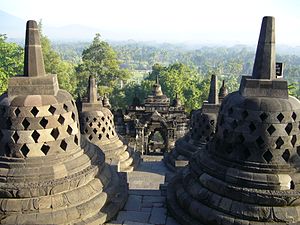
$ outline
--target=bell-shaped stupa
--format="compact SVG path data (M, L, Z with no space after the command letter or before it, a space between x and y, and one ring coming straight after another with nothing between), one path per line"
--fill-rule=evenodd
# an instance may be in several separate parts
M97 85L94 77L90 75L89 81L87 102L82 102L82 111L80 114L81 128L81 132L88 140L101 148L105 155L106 162L112 165L117 166L117 170L123 172L128 172L132 171L138 164L140 160L139 154L133 151L133 149L124 144L118 135L115 129L114 121L114 117L112 113L109 108L103 106L102 102L98 100L97 95ZM108 101L106 96L106 98L106 104Z
M183 137L177 140L175 144L175 148L169 153L165 157L164 161L168 167L172 170L176 170L176 168L181 168L187 165L188 161L192 156L196 152L200 150L214 135L217 121L217 118L220 106L218 97L217 76L215 75L211 75L210 89L208 99L208 101L204 101L202 107L192 113L191 120L191 128L189 132Z
M196 153L192 158L189 165L183 173L175 177L169 184L167 191L167 197L169 210L180 223L186 225L216 225L227 224L242 225L246 224L267 225L300 224L300 117L300 100L288 95L288 86L286 80L276 77L275 64L275 19L271 17L264 17L259 38L252 77L242 77L239 91L231 93L223 100L219 113L216 134L203 150Z
M98 147L81 138L77 110L74 100L68 92L59 89L56 75L47 75L45 72L38 28L35 21L28 21L26 32L24 75L10 78L7 92L0 96L0 198L1 205L0 214L0 224L102 224L113 217L123 206L127 198L127 185L105 161L104 155Z

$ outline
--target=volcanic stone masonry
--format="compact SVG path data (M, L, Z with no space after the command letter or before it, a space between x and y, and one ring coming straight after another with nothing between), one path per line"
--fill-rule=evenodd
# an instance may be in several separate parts
M184 108L181 104L180 100L177 95L173 102L171 104L169 99L163 92L157 76L155 85L153 85L152 94L147 96L147 97L142 105L139 99L136 95L131 105L127 108L125 116L121 110L117 110L115 113L115 118L117 126L117 132L121 134L129 143L130 145L134 147L143 154L149 155L154 154L162 154L171 150L174 146L177 139L185 135L188 130L188 119ZM163 140L155 140L157 134Z
M133 151L133 149L124 144L120 139L115 129L114 121L114 117L109 108L110 104L107 96L104 96L103 101L98 100L96 80L92 75L89 79L88 92L88 97L82 101L82 110L80 114L81 131L82 135L86 137L89 141L100 147L105 154L106 162L112 165L117 166L117 171L127 172L131 172L138 164L140 160L139 154ZM106 106L108 107L104 107L103 104Z
M300 100L288 95L287 81L276 77L275 68L275 19L271 17L264 17L262 23L255 60L252 77L243 76L239 90L228 95L222 102L218 118L216 135L206 146L202 151L198 151L192 158L188 167L180 174L174 177L168 186L167 191L168 210L181 223L185 225L207 225L232 224L237 225L300 224L300 125Z
M80 135L77 109L74 101L69 93L59 89L56 75L46 75L37 25L35 21L27 21L24 68L24 75L10 78L8 86L8 92L0 96L0 224L90 224L102 224L112 218L123 206L127 198L127 185L105 161L104 155L98 147L90 143Z
M191 124L191 130L183 137L177 140L175 144L175 148L169 153L165 154L164 161L167 167L173 171L174 171L178 168L181 168L187 165L189 160L195 152L201 150L204 145L214 136L220 104L219 98L222 100L228 93L224 81L219 91L219 97L217 92L217 75L211 75L210 90L208 100L204 102L201 108L197 110L192 113Z

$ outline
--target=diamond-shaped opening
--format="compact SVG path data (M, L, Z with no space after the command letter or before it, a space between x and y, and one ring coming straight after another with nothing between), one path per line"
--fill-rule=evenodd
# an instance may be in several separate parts
M103 117L101 117L101 120L104 121L106 119Z
M297 117L297 114L294 112L293 112L291 117L293 117L291 118L295 121Z
M255 131L256 129L256 127L252 121L249 126L249 128L251 132L251 133Z
M296 144L297 139L296 135L293 135L291 140L291 144L292 144L294 148L295 146L295 142Z
M224 122L224 116L222 114L219 125L220 125L221 127Z
M63 124L65 120L65 119L61 114L58 119L58 121L62 126Z
M46 156L49 150L50 150L50 146L49 146L45 144L43 144L42 148L41 146L41 150Z
M111 130L111 127L109 125L109 130Z
M48 110L53 116L54 112L55 114L56 108L51 105Z
M111 124L112 124L112 120L109 120Z
M241 134L239 134L238 137L239 142L242 143L246 140L245 139L243 135Z
M21 112L19 108L16 108L14 112L17 117L18 117Z
M257 145L260 147L264 144L264 141L262 137L260 135L256 140Z
M292 128L293 128L292 123L288 123L286 127L285 126L285 130L289 136L290 132L291 134Z
M40 136L40 135L35 129L31 135L33 139L35 142L36 143L37 143Z
M74 122L75 120L75 114L76 113L72 112L71 117L73 120Z
M109 140L110 137L109 134L107 132L106 136Z
M105 122L106 127L108 124L108 122Z
M93 125L93 123L91 121L89 124L89 127L92 127Z
M300 146L297 146L297 153L300 157Z
M23 126L25 130L29 127L30 124L26 118L22 121L22 126Z
M47 128L46 127L48 123L48 120L43 117L40 122L40 124L43 128Z
M282 113L278 113L280 114L277 116L278 121L280 122L284 119L284 115Z
M113 137L115 135L113 130L112 133Z
M244 158L247 159L249 158L251 154L248 148L246 148L243 150L244 156Z
M214 125L215 123L215 121L214 120L210 120L210 125Z
M287 163L290 157L290 153L288 149L286 149L282 155L282 157Z
M101 126L101 123L99 121L97 125L100 129Z
M276 149L280 149L281 147L284 143L283 139L280 137L276 140L275 145L276 143Z
M92 134L90 135L89 135L88 139L89 137L89 141L90 140L94 139L93 138Z
M271 152L268 150L263 154L263 157L268 163L272 160L273 156Z
M93 130L94 134L98 133L97 132L97 129L95 127Z
M97 120L97 118L94 117L93 120L95 123Z
M24 157L27 157L27 155L29 152L30 151L26 144L24 144L21 148L20 150Z
M223 138L227 138L228 136L228 130L226 128L223 132Z
M104 133L106 129L105 128L104 126L102 129L103 134Z
M245 109L242 113L242 118L244 119L248 117L249 114Z
M60 146L64 151L67 149L67 144L65 140L62 140Z
M59 131L58 128L53 128L55 129L52 129L51 133L50 133L52 137L56 140L57 139L59 135Z
M68 106L65 104L63 104L63 109L66 111L68 111Z
M88 133L88 129L87 128L83 131L86 133Z
M292 179L290 182L290 189L294 190L295 189L295 185Z
M89 118L87 117L85 119L87 123L89 120Z
M36 116L39 112L39 111L35 106L31 109L30 113L31 112L34 117L36 117Z
M231 124L232 129L235 129L238 125L237 121L235 119Z
M6 124L8 128L10 128L12 124L11 118L9 118L6 120Z
M275 127L272 125L270 125L267 129L268 133L271 135L276 131Z
M71 100L71 104L72 104L74 108L75 104L73 100Z
M67 128L67 132L70 136L71 135L73 130L69 124Z
M17 143L18 139L19 141L19 136L17 132L15 132L12 137L15 143Z
M102 136L102 134L99 134L98 137L99 140L101 140Z
M74 137L74 141L77 146L78 144L78 138L76 134Z
M261 121L265 121L267 118L268 116L264 111L260 116Z

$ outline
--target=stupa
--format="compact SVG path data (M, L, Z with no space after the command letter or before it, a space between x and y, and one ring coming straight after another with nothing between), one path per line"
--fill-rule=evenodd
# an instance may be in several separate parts
M224 82L220 90L220 94L218 96L217 75L211 75L210 89L208 99L208 101L204 101L202 107L192 113L191 120L191 128L189 132L184 136L176 141L174 149L169 153L165 155L164 161L168 167L170 169L174 171L187 165L189 160L195 152L201 150L204 145L214 136L217 120L217 118L220 106L219 101L219 96L224 98L226 94L226 90Z
M127 198L127 185L105 161L104 155L100 149L80 136L77 108L71 95L66 91L59 89L56 75L45 74L44 64L37 23L33 21L28 21L26 31L24 70L24 75L10 78L7 92L0 96L0 200L1 204L0 217L0 224L102 224L113 217L123 206Z
M133 151L133 149L124 144L120 138L115 130L114 117L112 113L109 108L110 105L107 97L105 95L104 102L106 107L103 106L103 102L98 100L97 93L97 87L95 78L91 75L89 79L88 93L88 97L86 102L82 102L82 112L80 113L81 129L81 133L91 142L100 147L103 151L106 158L106 162L112 165L117 166L117 170L121 172L131 172L138 164L140 160L139 154Z
M300 224L300 181L299 177L300 161L300 100L288 95L287 81L276 77L275 64L275 19L271 17L263 17L252 76L246 76L242 78L239 91L231 93L224 99L219 112L216 135L206 146L203 151L199 151L192 158L188 167L170 182L167 191L167 198L169 210L180 223L186 225L220 225L227 224L242 225L246 224L267 225Z

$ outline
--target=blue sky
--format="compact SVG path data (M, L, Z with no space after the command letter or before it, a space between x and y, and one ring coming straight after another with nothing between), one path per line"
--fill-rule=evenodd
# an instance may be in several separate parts
M258 37L262 17L266 15L275 16L276 20L276 42L280 44L293 45L300 45L300 0L294 0L179 0L70 0L0 0L0 9L14 15L26 20L31 19L37 20L42 19L45 25L54 26L62 26L72 24L78 24L91 27L115 31L125 39L131 39L148 41L150 40L174 42L198 42L227 43L256 44Z

